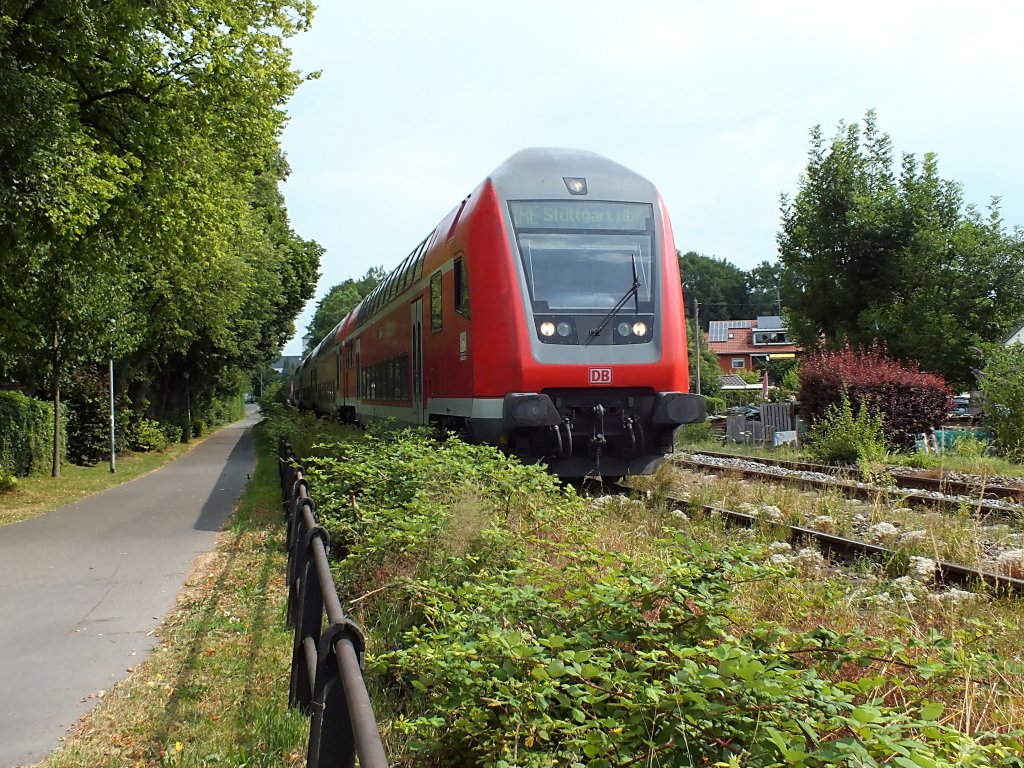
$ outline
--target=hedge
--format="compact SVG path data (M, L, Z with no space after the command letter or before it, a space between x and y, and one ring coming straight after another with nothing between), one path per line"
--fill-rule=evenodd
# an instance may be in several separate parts
M800 375L801 387L799 397L803 414L813 422L821 418L831 405L840 406L845 388L855 412L864 403L881 415L887 439L897 446L911 446L915 435L929 431L940 425L946 413L950 391L942 377L920 371L915 363L897 361L887 356L884 349L877 344L867 348L821 349L802 358Z
M17 476L26 476L32 474L45 474L52 464L53 442L53 404L27 397L19 392L5 391L0 393L0 471ZM67 444L62 434L62 446Z

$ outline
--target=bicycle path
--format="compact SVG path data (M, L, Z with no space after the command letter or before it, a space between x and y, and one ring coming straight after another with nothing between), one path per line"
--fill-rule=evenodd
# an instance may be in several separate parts
M34 519L0 527L0 768L10 768L39 761L59 745L59 739L99 700L98 695L125 677L128 669L143 661L159 640L153 631L168 613L198 554L215 549L217 534L240 497L255 461L250 430L256 420L252 414L246 419L219 430L187 454L152 473Z

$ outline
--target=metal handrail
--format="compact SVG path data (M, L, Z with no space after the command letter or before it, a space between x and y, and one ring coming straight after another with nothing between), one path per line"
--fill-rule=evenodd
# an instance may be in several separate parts
M290 683L289 706L299 708L311 717L307 765L311 768L353 767L357 755L361 768L387 768L388 764L372 707L362 674L365 641L361 628L345 615L332 578L327 552L329 543L328 533L316 520L315 507L304 472L288 442L282 437L279 443L279 463L284 509L288 526L287 537L288 624L295 628Z

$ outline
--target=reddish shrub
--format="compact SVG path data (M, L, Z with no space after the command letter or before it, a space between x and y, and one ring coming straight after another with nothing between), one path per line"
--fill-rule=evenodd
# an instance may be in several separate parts
M804 357L800 364L800 397L802 414L813 422L824 414L829 405L840 403L842 386L846 387L855 412L865 400L882 414L887 438L896 446L912 445L914 435L938 427L945 415L950 392L943 378L935 374L921 372L915 363L906 363L889 358L877 342L868 348L821 349Z

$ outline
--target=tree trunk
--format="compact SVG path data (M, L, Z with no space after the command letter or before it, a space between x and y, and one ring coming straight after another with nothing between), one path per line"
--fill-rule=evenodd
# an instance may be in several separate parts
M58 337L55 332L53 340L52 355L52 369L53 374L52 395L54 406L54 427L52 473L52 478L59 478L61 474L60 452L61 448L61 428L60 388L61 364Z

